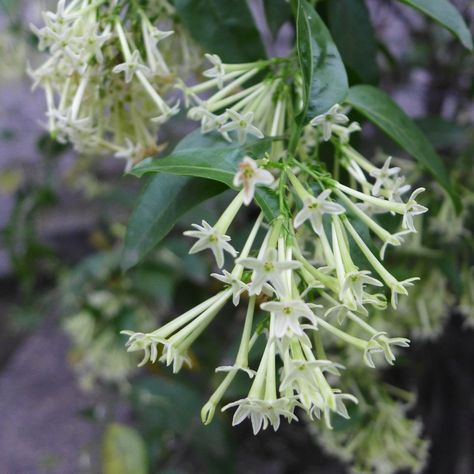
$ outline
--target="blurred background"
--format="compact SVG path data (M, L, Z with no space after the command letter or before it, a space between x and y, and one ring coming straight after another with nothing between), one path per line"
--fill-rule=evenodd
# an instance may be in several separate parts
M121 246L127 219L145 181L123 175L123 163L111 157L86 157L51 139L43 127L45 107L42 91L32 93L26 65L42 61L28 23L40 24L41 10L54 6L54 1L0 0L0 421L0 471L7 474L76 473L244 473L248 474L339 473L349 472L341 456L334 456L334 438L321 436L321 428L305 422L282 426L278 432L267 431L254 438L247 422L231 429L229 415L218 415L211 426L203 427L198 415L216 379L211 369L232 353L232 328L218 322L193 349L193 368L173 377L165 367L149 365L137 371L137 360L126 353L119 331L125 328L146 331L197 302L214 290L208 278L212 263L204 256L190 256L181 232L197 219L215 220L229 198L225 194L185 215L171 235L144 262L123 275L120 269ZM434 191L424 234L431 248L445 257L422 260L422 255L405 255L416 266L422 265L426 284L407 302L399 323L414 341L394 369L383 371L383 379L418 395L406 408L410 419L422 421L420 436L430 442L426 473L473 474L474 468L474 310L473 247L474 59L450 34L399 2L369 0L368 4L378 46L379 84L415 119L445 160L454 178L460 183L465 210L457 216L442 193ZM290 24L269 28L261 16L262 1L252 5L270 53L287 51L294 35ZM393 146L371 128L366 126L359 146L371 154ZM181 125L165 126L160 138L171 146L193 127L183 119ZM474 25L474 4L469 0L455 2L469 25ZM336 425L336 431L356 428ZM232 388L237 396L241 389L238 384Z

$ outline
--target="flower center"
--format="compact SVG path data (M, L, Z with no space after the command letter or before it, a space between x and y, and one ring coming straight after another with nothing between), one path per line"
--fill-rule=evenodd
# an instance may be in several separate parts
M264 263L263 267L266 273L267 272L273 272L275 267L274 266L273 262L269 261L268 261Z

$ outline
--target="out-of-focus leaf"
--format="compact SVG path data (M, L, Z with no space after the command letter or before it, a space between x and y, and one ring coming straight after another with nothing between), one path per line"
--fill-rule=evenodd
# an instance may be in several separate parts
M291 20L292 17L291 10L289 3L285 0L263 0L264 8L268 25L274 37L278 32L284 23Z
M432 116L423 118L416 121L417 124L421 129L435 148L439 148L452 147L458 149L465 145L469 136L469 130L466 128L454 122L444 119L441 117Z
M450 195L457 209L461 208L460 199L454 190L446 169L442 161L431 144L414 122L389 96L382 91L372 86L366 85L359 85L351 88L346 102L352 106L385 132L392 139L418 161L422 165L426 167Z
M102 470L103 474L148 474L148 469L147 456L144 442L137 431L124 425L116 423L112 423L106 427L103 439L102 464Z
M200 43L210 52L218 55L226 62L245 62L266 58L265 50L253 18L246 1L242 0L175 0L174 4L181 19L196 41Z
M179 217L196 205L224 191L226 187L218 182L199 179L187 176L177 176L165 174L158 174L151 179L141 195L128 223L122 258L122 270L127 270L135 265L166 236L173 227Z
M367 83L376 83L378 80L378 70L376 60L376 41L374 35L374 31L370 19L369 12L363 0L332 0L327 4L328 10L328 20L331 33L344 62L347 67L354 72L361 81Z
M343 101L348 91L348 81L346 72L338 50L332 39L330 34L324 23L315 10L306 0L299 0L297 11L297 50L304 83L304 107L302 118L305 121L325 112L333 105Z
M473 42L472 35L458 10L447 0L398 0L403 3L410 6L423 13L441 25L452 33L469 51L473 51Z

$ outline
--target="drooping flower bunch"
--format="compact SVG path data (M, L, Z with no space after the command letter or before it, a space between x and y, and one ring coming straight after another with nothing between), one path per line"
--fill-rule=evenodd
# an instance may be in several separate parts
M146 157L157 153L161 147L157 145L158 127L179 111L179 103L172 93L178 74L184 77L197 67L197 48L180 25L175 23L174 8L167 0L161 0L147 7L123 0L59 0L56 12L44 12L44 27L31 26L39 40L39 49L48 52L47 60L36 69L30 71L35 87L40 86L44 89L47 103L48 129L60 142L71 142L78 151L89 154L108 153L127 161L127 169Z
M310 430L323 449L346 463L349 471L355 474L394 474L402 469L407 469L413 472L420 472L423 468L427 459L429 443L421 438L422 426L421 421L409 419L407 413L413 406L413 394L381 383L369 375L366 371L360 369L352 374L348 383L358 390L360 398L360 403L356 408L357 412L349 422L342 420L342 425L338 429L330 430L325 427L316 426L314 422L309 421L308 426Z
M213 67L204 73L208 81L189 87L183 86L186 97L198 104L189 110L191 117L201 121L202 133L217 132L226 140L247 144L265 137L275 138L266 153L243 157L233 179L234 188L241 189L215 224L197 223L184 235L196 239L189 252L211 251L221 272L211 274L224 285L222 291L154 331L146 334L124 331L129 337L128 351L144 351L142 364L159 360L178 372L184 364L190 365L189 349L228 303L247 307L239 348L233 364L215 369L227 373L201 412L203 423L209 423L237 373L243 370L251 380L248 396L223 406L223 411L235 407L234 426L249 417L255 434L271 425L276 431L282 416L289 421L297 420L297 408L303 409L311 418L323 418L330 427L332 414L348 417L347 403L358 403L355 394L342 392L334 382L345 367L326 356L328 341L352 347L367 366L375 367L377 352L391 365L395 360L395 347L408 347L409 339L392 336L368 323L369 310L385 310L389 301L396 309L399 295L406 295L417 277L400 280L385 267L383 260L388 246L402 246L405 234L416 232L415 217L428 210L416 201L423 188L416 189L406 198L411 187L389 159L379 168L349 145L350 134L360 129L357 123L350 123L347 111L337 104L324 114L314 117L301 132L295 146L284 147L285 137L297 114L298 78L290 85L278 60L235 65L225 64L216 56L209 56ZM270 218L262 213L257 218L242 248L236 250L231 239L232 227L238 212L256 200L265 187L278 198L279 212ZM258 337L265 337L265 346L258 365L249 368L249 353ZM334 173L327 172L329 162L319 154L322 142L331 142ZM401 230L394 232L387 230L377 217L385 213ZM261 79L250 85L245 84L258 73ZM198 98L197 93L212 91L208 98ZM255 325L255 319L263 315L263 324Z

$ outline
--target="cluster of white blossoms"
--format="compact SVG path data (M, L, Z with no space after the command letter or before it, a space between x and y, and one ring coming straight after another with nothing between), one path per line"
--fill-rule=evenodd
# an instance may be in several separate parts
M396 347L408 347L409 339L394 337L370 325L367 317L371 309L384 310L389 296L392 307L397 308L398 295L406 295L415 278L400 281L381 263L388 245L401 246L404 234L416 232L414 217L428 210L416 201L423 189L417 189L404 201L403 196L410 188L388 159L380 169L349 146L350 134L360 128L352 123L339 105L334 105L326 114L313 118L292 154L283 148L282 140L274 140L269 152L262 156L244 156L234 176L234 187L242 188L213 226L204 221L184 234L196 240L190 252L211 251L221 272L211 275L225 285L222 291L153 332L145 334L126 331L128 351L144 351L142 364L158 360L178 371L186 364L190 365L189 348L229 302L247 307L239 348L233 363L216 369L227 374L201 411L202 419L207 425L239 370L245 372L251 380L248 396L223 406L222 410L235 408L233 425L250 418L254 433L271 426L276 430L282 417L290 421L297 419L297 409L303 410L312 418L323 418L329 427L333 413L348 418L346 403L357 403L357 397L332 385L345 367L327 358L326 350L335 340L358 351L360 360L372 369L378 361L376 354L382 354L387 363L394 364ZM206 72L207 81L189 88L183 85L186 95L199 104L189 110L191 116L201 121L203 133L217 130L227 141L236 139L243 144L251 137L281 137L286 130L290 106L288 89L270 62L233 65L223 64L217 56L209 56L214 66ZM260 213L241 250L233 246L231 236L234 221L240 209L251 204L261 186L271 187L280 200L280 214L269 221ZM353 186L346 186L324 169L317 160L318 144L323 141L331 141L338 152L334 160L352 176ZM264 337L266 342L258 366L249 368L249 353L258 337ZM387 213L400 222L401 230L392 234L377 221L379 213ZM245 83L269 66L271 72L259 82L244 88ZM379 240L380 252L376 255L376 243L367 242L368 234ZM197 94L217 88L208 99L197 98ZM358 328L356 336L350 331L353 327Z
M44 12L44 27L31 26L39 40L39 49L48 53L47 60L37 68L30 71L35 87L40 86L44 89L47 103L48 129L59 142L71 142L78 151L89 154L111 154L126 161L129 168L146 157L157 153L161 147L157 145L157 133L160 126L179 111L179 103L171 92L177 81L177 75L188 75L196 66L197 49L179 25L174 23L174 7L166 0L154 1L153 14L139 7L135 3L122 0L59 0L56 12Z
M412 407L412 401L398 401L389 391L387 387L373 380L365 374L359 373L358 385L363 383L368 392L363 394L363 403L358 408L358 417L346 429L338 430L330 430L318 427L313 423L309 423L308 427L324 450L348 464L348 471L354 474L394 474L405 469L411 472L420 472L425 465L428 455L429 442L421 438L422 424L419 420L412 420L407 417L407 413ZM404 398L410 398L408 393L395 389ZM364 375L366 382L362 382Z
M201 130L203 134L215 131L219 132L227 141L237 140L240 144L244 144L249 136L260 138L267 136L275 136L282 135L286 125L288 101L290 97L284 79L280 77L278 65L283 61L279 58L241 64L223 64L219 56L212 54L205 55L213 66L202 73L208 80L189 87L182 83L182 88L188 105L192 105L188 112L188 118L201 122ZM255 77L260 73L266 76L261 80L255 83ZM277 146L273 153L277 154L281 149ZM207 96L202 98L199 94Z

